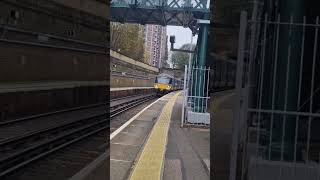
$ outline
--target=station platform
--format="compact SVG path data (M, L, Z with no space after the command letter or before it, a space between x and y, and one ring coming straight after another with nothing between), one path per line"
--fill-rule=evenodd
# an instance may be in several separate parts
M180 92L172 92L155 101L146 107L119 128L115 130L111 130L110 141L110 178L113 180L169 180L206 180L210 179L209 174L210 168L210 133L209 129L195 128L180 128L181 119L182 97Z

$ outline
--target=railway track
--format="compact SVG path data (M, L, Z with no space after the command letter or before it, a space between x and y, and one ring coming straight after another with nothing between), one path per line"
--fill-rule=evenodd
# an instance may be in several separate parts
M131 100L130 99L128 104L126 101L129 101L125 99L118 99L121 100L126 100L124 101L126 102L117 104L110 107L110 117L112 118L134 107L144 103L154 98L155 96L155 94L150 94L152 95L142 96L133 96L133 98Z
M23 180L49 177L47 172L43 175L34 172L44 168L49 169L58 161L62 161L67 168L63 168L59 170L52 171L51 174L52 179L66 179L74 174L105 151L108 145L106 139L109 127L109 121L108 114L104 105L98 106L81 109L81 111L73 109L57 112L44 114L39 116L10 121L0 124L0 179L23 179ZM110 118L114 117L124 112L153 98L153 95L135 96L111 101ZM2 132L1 129L10 129L11 131ZM80 159L81 162L75 164L71 163ZM97 144L94 147L87 145L91 143ZM64 114L72 112L68 117ZM41 121L46 122L47 126L44 125ZM30 129L25 132L24 129ZM71 117L79 117L77 118L69 118ZM36 122L40 124L33 124Z
M80 106L78 107L65 109L51 112L39 114L34 115L20 118L16 119L8 120L4 121L0 121L0 127L4 126L5 125L13 124L25 121L32 120L38 118L40 118L54 115L59 114L65 113L68 112L72 112L81 110L86 109L90 109L92 108L106 106L106 103L95 103L97 104L93 104L84 106Z

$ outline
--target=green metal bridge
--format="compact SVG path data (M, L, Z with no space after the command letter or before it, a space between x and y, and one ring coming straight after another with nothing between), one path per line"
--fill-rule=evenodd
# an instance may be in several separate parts
M149 24L154 24L166 26L170 25L188 27L196 34L199 27L197 23L197 19L205 19L209 20L209 2L206 0L112 0L111 5L110 13L111 21L116 22L128 23Z

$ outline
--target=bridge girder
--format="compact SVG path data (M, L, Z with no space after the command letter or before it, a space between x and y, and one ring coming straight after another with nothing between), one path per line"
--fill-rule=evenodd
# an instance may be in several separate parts
M158 1L150 0L113 0L111 3L110 13L110 17L112 22L128 23L149 24L154 24L166 26L168 25L188 27L196 34L199 27L197 23L197 19L207 19L210 12L207 4L207 0L156 0Z

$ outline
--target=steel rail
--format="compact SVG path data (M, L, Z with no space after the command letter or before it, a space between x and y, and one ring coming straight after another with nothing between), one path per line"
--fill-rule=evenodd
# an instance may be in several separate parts
M110 102L118 101L121 100L134 97L138 97L142 95L139 94L138 95L126 96L112 99L110 99ZM152 93L151 93L150 95L156 95Z
M140 97L138 96L133 96L125 97L125 98L113 101L111 102L120 101L124 99L129 98L134 98L134 99L130 99L127 101L114 105L113 104L110 108L111 112L112 110L127 104L133 103L137 101L139 101L143 99L155 96L157 94L152 94L154 93ZM138 97L136 98L133 97Z
M3 126L11 124L18 123L24 121L31 120L37 118L49 116L62 113L75 111L79 110L92 108L97 107L104 105L106 106L108 104L105 102L101 103L98 103L84 106L74 107L76 108L71 108L55 111L35 115L24 117L12 120L4 121L5 122L0 122L0 127Z
M44 135L49 132L56 131L63 127L69 126L85 121L102 116L107 115L107 111L99 114L88 117L70 121L65 123L61 123L44 129L42 129L18 136L17 136L0 141L0 147L8 146L9 145L16 144L19 142L25 141L26 139L37 138ZM134 99L128 102L126 102L116 105L116 107L120 107L120 108L116 109L114 112L118 111L123 112L121 109L122 108L129 109L125 107L128 107L135 106L136 104L140 104L153 97L153 95L149 95L151 96L145 96L141 98L137 99ZM36 117L46 116L54 114L58 112L52 112L54 113L49 113L43 114L40 116L35 116L31 118L32 119ZM87 107L88 108L98 106L101 104L99 104L92 106L86 106L81 108L83 108ZM30 120L30 118L29 119L25 118L22 118L22 120ZM66 112L66 110L63 110L59 112ZM120 100L124 99L125 98L121 98ZM73 108L76 109L80 109L78 108ZM124 97L127 98L129 97ZM120 106L125 106L123 107ZM1 163L1 158L0 161Z
M85 138L109 127L106 123L110 119L106 119L92 124L90 124L84 127L78 128L63 135L57 136L54 138L42 143L26 149L21 152L12 155L1 161L10 162L6 164L2 164L6 169L0 173L0 177L3 177L32 162L46 156L67 146L71 144L79 141ZM58 145L56 147L50 148L56 144ZM16 163L20 160L23 162ZM29 159L25 157L27 157L33 157ZM14 164L13 167L9 165ZM29 153L28 156L26 153Z
M148 101L154 98L153 94L152 96L148 96L140 99L137 101L136 101L126 104L125 105L110 112L110 117L112 118L132 108Z
M75 120L72 120L68 122L62 123L53 126L47 127L49 128L42 129L35 131L11 138L10 138L0 141L0 149L11 144L15 144L19 142L23 141L27 139L34 138L39 138L41 135L41 137L46 133L51 133L59 130L63 128L66 128L72 125L75 125L82 122L86 122L89 120L95 119L102 116L106 117L107 113L108 112L104 112L102 113L88 117ZM1 163L1 157L0 159L0 165ZM30 140L29 141L30 143Z
M83 118L85 119L78 120L71 122L58 126L32 133L25 137L21 137L14 140L17 141L30 137L33 137L40 134L46 133L49 135L53 135L59 129L64 129L63 133L47 140L24 149L14 153L4 158L0 159L0 168L4 170L0 173L0 177L4 177L29 164L63 148L74 143L84 139L97 133L108 128L110 126L106 123L111 119L106 118L93 121L84 126L81 124L75 130L73 126L69 126L75 124L90 118ZM149 95L138 99L134 99L133 102L129 101L121 104L124 104L111 112L110 117L112 118L120 114L153 98L153 95ZM107 114L107 112L101 114L92 116L91 119L96 119ZM70 131L65 131L67 125L71 129ZM3 144L10 143L15 143L12 141L10 142L6 142Z

